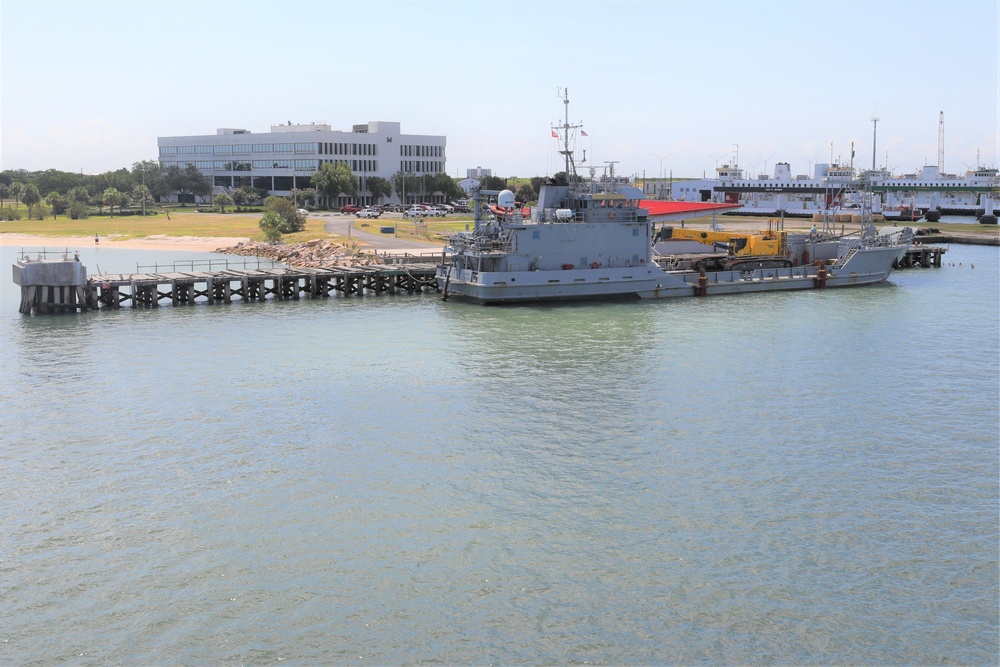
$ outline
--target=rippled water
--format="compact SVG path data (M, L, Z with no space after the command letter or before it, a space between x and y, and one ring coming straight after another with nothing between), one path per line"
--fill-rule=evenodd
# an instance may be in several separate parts
M941 269L896 272L888 285L867 288L637 303L486 308L425 295L133 310L53 317L21 317L8 272L0 303L3 420L0 507L3 511L1 664L568 664L996 664L998 657L998 441L1000 393L1000 267L997 248L952 246ZM84 263L122 272L164 256L143 252L84 249Z

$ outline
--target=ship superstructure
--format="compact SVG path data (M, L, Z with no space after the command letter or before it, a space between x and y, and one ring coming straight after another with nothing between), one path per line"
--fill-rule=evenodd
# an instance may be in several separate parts
M474 230L449 237L450 261L443 262L438 272L438 283L445 297L458 296L484 303L626 298L652 298L853 285L884 281L909 244L908 229L889 236L877 236L869 226L860 237L834 242L836 258L805 266L778 266L763 262L761 268L717 271L669 270L670 260L653 252L653 221L699 216L737 208L738 204L704 202L676 203L669 213L651 215L639 192L614 175L614 163L598 178L594 169L586 180L578 175L571 144L577 125L569 124L568 93L564 93L565 121L558 128L566 171L544 184L529 217L523 216L510 191L474 190L475 206ZM495 215L483 217L482 197L496 196Z

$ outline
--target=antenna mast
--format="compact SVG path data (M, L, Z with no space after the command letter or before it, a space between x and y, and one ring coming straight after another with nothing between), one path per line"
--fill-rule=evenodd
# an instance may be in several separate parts
M873 112L871 119L873 123L873 151L872 170L874 171L876 168L876 151L877 129L877 124L879 120L878 116Z
M564 121L561 127L557 126L553 127L553 131L560 129L562 130L562 137L563 147L560 152L564 157L567 182L571 182L572 177L576 175L575 168L575 164L573 160L573 152L570 148L570 130L578 129L583 124L574 125L570 125L568 119L568 107L569 101L567 88L562 88L560 96L564 103L565 109Z
M943 174L944 170L944 116L943 111L940 111L939 118L938 149L938 165L939 173Z

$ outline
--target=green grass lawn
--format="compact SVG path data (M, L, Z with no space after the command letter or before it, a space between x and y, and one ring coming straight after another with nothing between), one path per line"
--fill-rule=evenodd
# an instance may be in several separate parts
M27 219L27 211L21 206L23 219L15 221L0 221L0 232L18 233L53 237L102 236L125 240L159 235L205 237L245 237L255 240L264 240L264 235L259 226L261 212L199 213L195 207L157 208L154 214L145 216L112 216L107 214L76 220L61 216L40 221ZM448 235L474 227L471 214L461 214L442 218L425 218L423 226L418 227L408 219L393 220L399 237L436 243L444 241ZM945 233L969 233L995 238L1000 237L1000 227L982 225L970 218L970 223L915 223L911 227L940 229ZM288 244L323 238L344 244L348 239L335 237L324 230L323 219L307 218L305 231L283 235L282 240ZM718 216L719 222L728 227L746 229L748 225L763 229L767 227L769 219L737 216ZM807 230L815 224L809 219L790 218L785 220L785 230ZM711 216L686 219L684 224L695 228L711 225ZM848 231L857 230L858 224L845 223Z
M246 237L256 240L264 240L264 235L258 224L263 214L257 212L199 213L194 207L156 210L155 214L143 216L125 216L95 215L88 218L74 220L63 216L41 220L28 220L26 211L22 210L23 219L15 221L0 221L0 233L6 232L58 237L93 236L94 234L124 240L160 235L206 237ZM323 230L322 220L307 219L306 229L302 232L283 236L285 241L291 243L319 238L333 238Z

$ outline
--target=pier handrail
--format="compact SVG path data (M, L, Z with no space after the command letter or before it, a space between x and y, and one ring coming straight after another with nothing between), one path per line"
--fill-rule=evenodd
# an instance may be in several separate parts
M234 260L229 258L180 260L161 265L157 263L141 265L137 263L136 273L148 273L147 269L152 269L152 273L158 273L162 270L176 272L183 270L193 271L200 270L205 271L254 268L258 269L262 268L262 258L258 257L252 258L247 257L240 260ZM273 260L267 260L263 268L275 268L279 264Z

